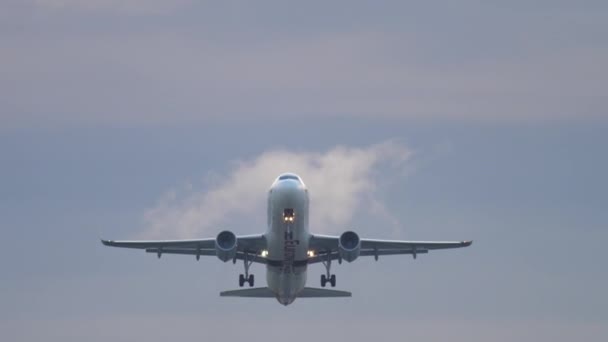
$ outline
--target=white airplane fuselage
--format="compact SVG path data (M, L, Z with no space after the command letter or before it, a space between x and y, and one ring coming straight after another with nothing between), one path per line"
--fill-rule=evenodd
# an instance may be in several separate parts
M309 197L308 192L301 179L277 179L271 187L268 197L268 228L265 234L267 245L267 280L268 288L274 292L278 301L283 305L287 305L293 302L299 293L305 286L307 275L308 246L310 237L308 226L309 216Z

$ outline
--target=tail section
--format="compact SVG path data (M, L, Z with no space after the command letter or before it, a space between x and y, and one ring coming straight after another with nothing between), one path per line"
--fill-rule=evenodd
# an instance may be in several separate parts
M315 288L305 287L297 296L297 298L311 298L334 297L351 297L352 293L347 291L343 291L327 289Z
M219 296L226 297L238 297L261 298L274 298L277 296L268 287L261 287L259 288L244 289L225 291L221 292ZM351 297L352 293L351 292L335 290L316 288L304 287L295 298L317 298L340 297Z
M226 291L220 292L220 296L225 297L239 297L262 298L276 298L275 294L267 287L261 287L259 288L243 289Z

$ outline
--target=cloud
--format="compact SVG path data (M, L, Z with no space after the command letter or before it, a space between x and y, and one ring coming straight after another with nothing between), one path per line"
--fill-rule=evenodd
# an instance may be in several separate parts
M398 143L390 141L362 148L338 146L323 153L276 150L265 152L251 160L235 162L232 170L218 181L208 180L208 190L195 190L191 184L180 190L171 190L160 199L155 207L146 210L144 217L147 227L141 236L148 238L189 238L215 235L221 229L237 230L246 223L243 233L263 232L266 228L265 217L266 195L269 185L279 173L289 171L299 173L309 189L311 198L311 230L326 233L338 233L345 230L358 211L362 210L385 221L393 221L378 196L378 179L386 179L377 177L381 166L388 166L395 170L402 170L411 153L409 149ZM210 175L211 179L219 177Z

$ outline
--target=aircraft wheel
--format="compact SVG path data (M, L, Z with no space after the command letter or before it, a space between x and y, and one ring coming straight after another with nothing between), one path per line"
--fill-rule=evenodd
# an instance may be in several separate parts
M334 273L332 276L331 274L330 280L329 280L331 284L332 287L335 287L336 285L336 276Z
M254 285L254 275L252 274L250 275L249 276L248 282L250 287L253 287Z
M324 274L322 275L321 276L321 286L324 287L325 287L328 280Z
M244 276L245 275L241 274L239 276L239 286L242 287L243 287L245 280Z

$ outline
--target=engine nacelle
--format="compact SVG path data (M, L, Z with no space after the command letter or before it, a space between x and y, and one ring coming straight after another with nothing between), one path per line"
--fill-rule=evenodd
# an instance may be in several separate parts
M361 243L359 236L355 232L351 231L344 232L339 238L338 247L340 257L348 262L352 262L359 256Z
M217 236L215 242L215 248L217 257L221 260L225 262L232 260L235 256L237 252L237 240L236 236L233 232L229 231L221 231Z

